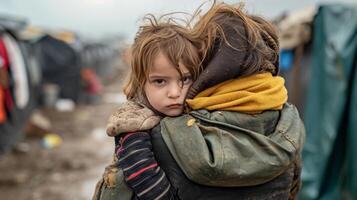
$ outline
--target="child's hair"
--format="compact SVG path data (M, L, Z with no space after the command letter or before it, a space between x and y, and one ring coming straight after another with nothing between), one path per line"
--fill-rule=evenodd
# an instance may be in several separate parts
M124 92L128 99L134 99L139 93L144 95L144 86L147 80L148 74L155 58L159 52L164 54L173 65L176 66L177 71L182 75L182 74L179 68L179 63L185 66L189 71L193 79L195 80L199 73L201 60L197 49L193 44L190 38L189 29L180 25L173 20L173 18L166 19L165 21L161 18L157 19L152 15L149 14L143 19L148 21L149 23L140 27L134 40L134 43L131 48L130 62L131 68L129 79L124 88Z
M195 41L200 42L199 49L200 53L204 59L209 61L211 57L215 53L215 49L221 42L225 42L232 48L246 54L246 55L240 76L246 76L262 72L270 72L274 75L278 74L279 66L279 45L276 27L269 22L260 17L249 15L243 10L245 4L230 5L223 3L216 3L215 0L212 6L198 21L194 26L191 33ZM227 41L226 36L223 30L222 24L234 27L238 39L243 39L246 45L242 47L234 45ZM241 26L245 27L240 29L235 27Z

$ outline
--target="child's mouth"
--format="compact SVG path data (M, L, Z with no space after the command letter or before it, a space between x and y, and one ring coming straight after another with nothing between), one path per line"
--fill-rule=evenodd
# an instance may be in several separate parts
M182 108L182 104L172 104L168 106L167 107L171 109L175 109Z

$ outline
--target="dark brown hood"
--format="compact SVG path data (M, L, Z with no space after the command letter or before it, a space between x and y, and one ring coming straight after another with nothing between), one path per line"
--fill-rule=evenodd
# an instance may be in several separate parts
M249 56L255 56L254 51L259 51L261 47L272 51L272 55L278 54L275 49L270 47L269 42L264 41L269 36L267 32L262 32L259 36L258 40L261 40L255 48L251 48L251 44L246 40L249 36L247 32L246 22L242 19L229 13L219 13L216 20L211 21L210 23L215 23L223 30L224 36L218 34L214 44L203 63L203 70L196 81L193 84L187 96L190 100L200 92L212 86L230 79L236 78L240 76L250 75L254 73L249 71L250 62L247 62ZM267 62L265 63L276 66L273 75L278 74L279 68L279 64L276 58L274 63L269 62L270 58L266 58ZM252 20L259 24L259 22L254 20L261 19L252 17ZM250 57L249 60L254 60L254 58Z

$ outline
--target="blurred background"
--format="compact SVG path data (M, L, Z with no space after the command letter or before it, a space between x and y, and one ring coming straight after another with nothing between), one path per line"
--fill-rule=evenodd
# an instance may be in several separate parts
M110 0L0 0L0 198L8 200L39 200L90 199L93 193L96 181L100 178L106 165L110 163L114 147L113 140L105 135L106 121L117 105L126 100L121 91L128 69L127 52L144 15L148 13L159 15L171 12L184 12L193 13L203 2L202 11L210 7L209 1L178 0L132 0L128 1ZM357 17L357 2L350 0L337 1L315 0L284 1L280 0L245 0L246 8L249 13L265 17L275 24L279 30L281 75L285 77L289 95L289 101L297 105L307 129L307 138L303 153L303 187L298 198L303 200L322 199L357 199ZM227 0L226 3L236 3L239 1Z

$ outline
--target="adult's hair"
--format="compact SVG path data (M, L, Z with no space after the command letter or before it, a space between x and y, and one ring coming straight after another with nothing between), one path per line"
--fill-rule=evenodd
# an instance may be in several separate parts
M236 51L235 56L239 54L241 59L236 61L240 62L239 76L246 76L261 72L270 72L274 75L278 74L279 68L279 43L276 28L268 21L260 17L247 14L244 10L244 5L243 3L232 5L214 2L211 8L197 21L192 30L192 37L200 44L198 47L204 59L203 67L206 66L224 43Z
M193 98L201 91L224 81L254 74L266 72L270 72L274 75L277 75L279 70L279 51L277 33L273 25L258 16L250 16L243 11L243 3L236 6L214 2L213 6L203 15L193 27L191 33L194 41L199 50L202 60L202 71L199 77L192 85L187 95L188 98Z

